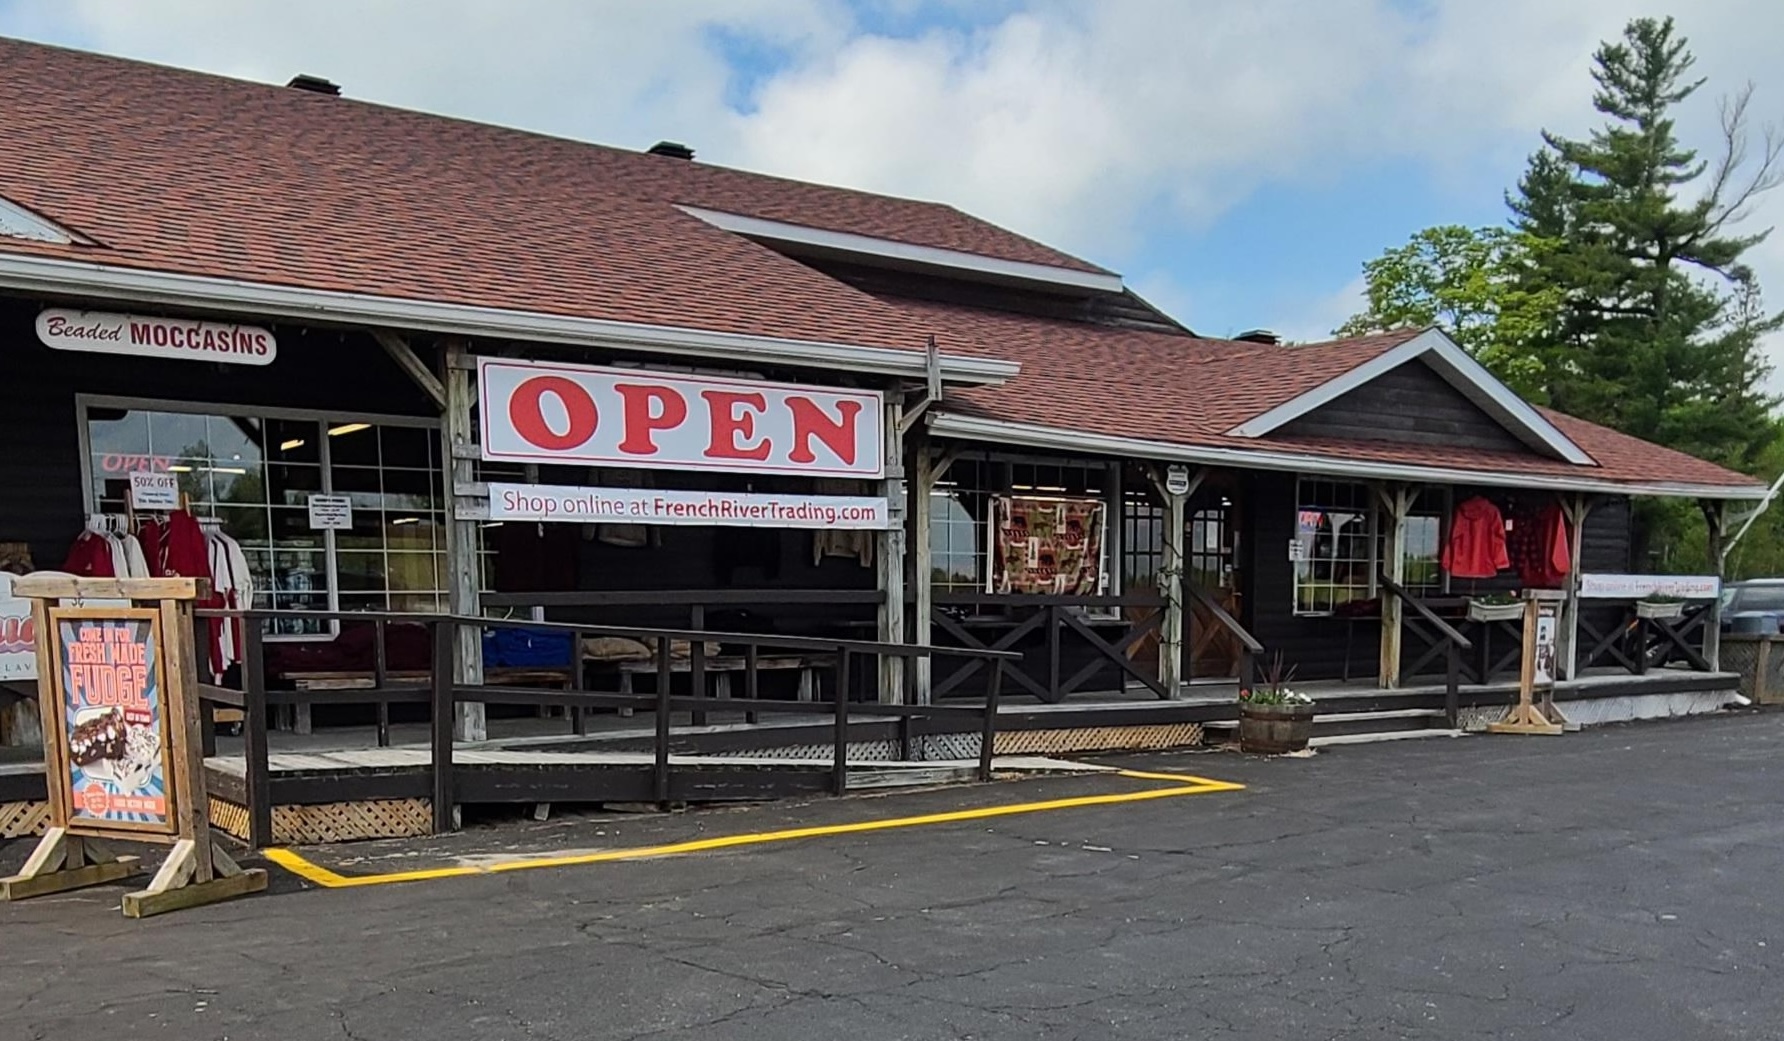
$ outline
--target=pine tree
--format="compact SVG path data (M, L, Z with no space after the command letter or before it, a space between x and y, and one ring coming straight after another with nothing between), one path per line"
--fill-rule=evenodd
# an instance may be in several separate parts
M1734 466L1751 467L1778 433L1770 412L1777 402L1762 390L1767 368L1759 348L1760 336L1779 327L1780 319L1757 310L1757 288L1741 257L1767 234L1736 235L1731 231L1753 199L1779 182L1779 143L1770 136L1745 177L1747 92L1723 107L1724 150L1713 167L1678 142L1672 113L1705 82L1689 77L1695 60L1669 19L1631 21L1620 40L1602 45L1595 55L1595 106L1609 121L1583 142L1549 133L1510 198L1516 230L1528 247L1520 259L1520 281L1532 291L1559 292L1560 302L1548 327L1531 340L1550 402L1564 411ZM1708 173L1707 187L1692 201L1679 196Z

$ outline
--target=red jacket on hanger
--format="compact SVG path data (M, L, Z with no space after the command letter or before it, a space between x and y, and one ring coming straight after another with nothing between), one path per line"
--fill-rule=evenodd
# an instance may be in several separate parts
M73 544L61 570L80 577L116 577L109 542L102 536L90 531L83 531Z
M1559 505L1551 502L1539 512L1518 518L1514 534L1512 550L1521 581L1527 588L1558 588L1564 585L1572 565L1569 533L1563 512Z
M1456 508L1449 537L1441 557L1442 567L1453 577L1471 579L1492 578L1501 570L1510 566L1503 519L1499 509L1484 498L1476 497L1465 501Z

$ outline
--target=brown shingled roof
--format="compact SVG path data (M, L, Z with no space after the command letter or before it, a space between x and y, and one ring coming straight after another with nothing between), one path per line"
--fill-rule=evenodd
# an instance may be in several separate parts
M959 353L983 352L1021 362L1022 372L1009 383L957 392L948 398L948 410L990 419L1175 445L1280 453L1490 473L1517 473L1633 484L1675 484L1749 488L1759 484L1753 478L1576 418L1542 409L1543 414L1598 464L1584 467L1534 454L1445 446L1271 435L1266 439L1231 436L1227 432L1412 339L1424 330L1411 329L1310 345L1273 346L1145 332L923 302L890 301L956 333L952 349Z
M890 307L773 252L679 212L677 203L994 257L1095 271L1100 269L942 205L802 183L332 97L0 38L0 195L98 242L96 247L0 239L0 250L201 276L599 319L916 350L926 334Z
M1020 362L1022 374L1008 385L959 392L944 408L1017 423L1170 444L1284 452L1481 471L1587 476L1604 481L1752 487L1751 478L1566 416L1549 417L1599 464L1586 468L1531 455L1420 445L1273 437L1263 442L1225 432L1408 341L1417 329L1296 348L1214 340L871 296L748 240L681 213L679 205L1085 272L1100 268L942 205L799 182L277 87L0 38L0 195L96 241L80 246L0 238L0 251L183 274L586 318L911 350L933 332L947 352Z

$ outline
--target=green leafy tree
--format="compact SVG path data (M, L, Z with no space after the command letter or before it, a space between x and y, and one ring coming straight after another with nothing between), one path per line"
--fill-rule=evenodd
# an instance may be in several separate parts
M1368 308L1339 327L1337 335L1350 336L1396 328L1438 325L1506 383L1531 400L1547 401L1545 368L1538 337L1553 326L1561 295L1558 290L1543 287L1518 277L1533 246L1526 235L1500 228L1473 228L1450 224L1417 232L1409 242L1364 265Z
M1778 456L1777 400L1763 389L1769 369L1760 347L1763 337L1784 325L1784 316L1766 313L1756 279L1743 258L1768 232L1737 232L1756 199L1784 180L1783 142L1769 129L1755 147L1748 130L1751 87L1722 102L1720 147L1709 160L1679 143L1674 114L1706 81L1693 75L1695 60L1671 19L1637 19L1594 53L1595 106L1606 122L1583 140L1548 133L1507 202L1513 214L1510 229L1432 228L1366 266L1370 308L1343 327L1350 332L1437 321L1509 384L1535 401L1720 463L1770 477ZM1643 509L1642 521L1659 556L1682 538L1688 510Z

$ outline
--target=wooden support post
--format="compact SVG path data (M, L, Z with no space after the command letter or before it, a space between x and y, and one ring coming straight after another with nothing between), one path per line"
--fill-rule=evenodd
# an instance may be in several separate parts
M1700 505L1705 517L1707 533L1706 540L1708 562L1719 582L1725 577L1727 534L1727 503L1722 500L1703 500ZM1711 600L1704 619L1703 634L1703 656L1712 671L1720 671L1720 644L1723 598L1719 595Z
M453 776L455 703L453 671L456 658L454 632L459 627L451 621L440 621L433 626L432 665L430 671L430 739L432 778L432 806L433 826L436 834L448 833L456 829L455 781Z
M670 755L673 675L671 643L669 637L657 637L655 650L657 682L655 696L653 786L655 800L663 812L670 810L672 793Z
M268 846L274 843L270 772L270 755L268 742L269 716L266 690L263 629L258 621L248 620L244 639L243 684L244 705L243 716L244 781L248 813L248 844L255 849Z
M929 445L920 445L913 454L915 472L910 487L908 520L910 531L910 556L914 561L910 577L915 589L911 634L915 644L922 646L931 646L933 635L933 582L934 568L932 514L932 500L937 484L946 474L954 459L953 455L937 456ZM926 655L910 663L915 673L914 704L930 704L933 676L933 660Z
M849 696L852 683L851 662L851 653L847 647L838 647L837 654L835 701L833 705L833 736L832 793L839 796L846 794L848 786L847 758L849 725Z
M1176 480L1155 466L1146 471L1155 491L1165 505L1161 568L1158 578L1159 592L1165 600L1160 630L1158 678L1169 698L1180 698L1189 672L1184 652L1188 619L1184 590L1184 577L1188 531L1187 503L1206 478L1208 471L1204 468L1189 476L1187 483L1181 483L1181 474Z
M1524 650L1520 675L1519 699L1505 719L1488 725L1489 732L1534 735L1558 735L1564 732L1564 726L1546 718L1534 703L1536 660L1535 651L1540 605L1535 598L1525 600L1523 626Z
M877 588L882 598L877 610L877 640L883 643L904 644L907 637L905 591L907 542L905 523L906 505L902 419L904 410L900 401L889 400L885 409L885 434L884 455L886 474L881 489L891 512L891 527L876 534L876 551ZM883 655L878 658L878 702L900 704L905 701L905 658Z
M472 383L474 361L463 340L447 341L442 374L446 403L442 419L442 454L445 461L446 551L448 611L459 616L479 616L479 529L476 519L461 516L458 487L472 484L476 476L471 451L475 446L472 410L477 396ZM458 626L453 679L456 684L469 686L482 685L481 635L474 626ZM466 703L456 706L454 737L462 741L481 741L487 738L486 706L481 703Z
M1417 493L1415 489L1397 482L1374 486L1385 512L1382 566L1392 580L1403 587L1405 582L1404 530L1406 519ZM1381 597L1381 627L1378 679L1382 689L1394 689L1400 687L1404 605L1397 596L1385 595Z
M1575 679L1581 666L1578 660L1578 642L1584 527L1595 502L1591 497L1583 494L1576 494L1562 498L1562 508L1568 526L1571 565L1566 579L1558 633L1558 655L1563 677L1570 680Z
M1188 535L1187 502L1206 477L1206 469L1199 469L1173 492L1173 480L1157 467L1149 467L1148 477L1165 505L1161 568L1157 579L1159 590L1165 601L1160 631L1158 678L1169 699L1181 699L1186 675L1184 647L1187 618L1184 590L1184 576Z

